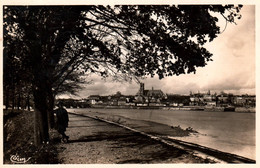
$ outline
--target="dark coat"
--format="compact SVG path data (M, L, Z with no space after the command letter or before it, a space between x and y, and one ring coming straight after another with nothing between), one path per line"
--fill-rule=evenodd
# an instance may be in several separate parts
M67 130L66 129L68 126L68 120L69 122L68 114L67 110L63 108L57 108L59 109L55 110L57 121L57 128L59 132L63 132Z

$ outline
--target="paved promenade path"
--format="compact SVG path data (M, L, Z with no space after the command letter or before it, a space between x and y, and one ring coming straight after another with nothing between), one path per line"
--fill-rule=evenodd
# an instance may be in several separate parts
M121 127L80 115L70 114L69 117L70 119L66 134L70 136L70 140L69 143L57 143L58 155L59 163L68 164L111 164L115 163L119 164L128 163L204 163L207 161L192 155L184 151L164 144L140 134L131 131Z

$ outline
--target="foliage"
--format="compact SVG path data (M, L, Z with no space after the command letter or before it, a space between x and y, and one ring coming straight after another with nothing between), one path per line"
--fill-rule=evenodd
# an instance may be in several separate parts
M203 46L208 41L212 41L220 33L220 29L216 24L218 20L211 12L216 12L223 16L227 22L234 23L236 18L240 18L239 12L242 6L222 5L183 5L179 6L169 5L121 5L117 6L4 6L4 82L7 86L11 83L7 74L12 70L12 63L17 69L10 79L19 77L30 85L34 98L34 106L36 113L35 131L38 136L42 136L43 141L48 140L48 127L47 122L50 118L50 112L54 104L54 97L58 92L70 90L74 92L78 89L82 74L97 73L104 77L111 75L119 79L137 79L142 76L158 74L159 78L187 73L196 72L196 68L205 66L212 56Z
M216 24L218 18L210 14L214 12L220 13L228 22L234 23L236 18L240 18L239 12L242 6L235 7L231 5L222 6L214 5L185 5L179 6L157 5L151 5L147 6L143 5L126 5L124 6L34 6L13 6L5 7L5 30L14 37L19 38L23 41L19 46L25 44L23 48L29 52L32 46L31 42L32 34L41 45L42 59L49 66L57 66L62 58L66 58L66 63L58 74L53 75L52 83L57 80L68 71L72 71L76 69L84 70L85 72L98 73L104 76L123 74L131 78L137 76L152 75L158 74L160 78L173 75L195 72L197 67L205 66L207 61L211 60L212 54L207 51L203 46L207 41L212 41L220 33L220 29ZM32 59L27 60L29 65L33 65L33 61L41 61Z

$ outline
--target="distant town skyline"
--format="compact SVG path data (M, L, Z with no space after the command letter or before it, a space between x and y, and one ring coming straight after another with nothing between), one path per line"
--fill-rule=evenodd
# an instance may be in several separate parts
M214 41L207 44L205 46L213 55L213 61L209 62L205 67L198 68L196 74L184 74L184 75L168 77L160 80L156 76L153 78L148 77L144 80L140 80L145 84L145 89L161 89L164 93L175 94L188 94L191 92L205 92L209 90L213 92L219 92L223 91L228 93L239 94L256 94L255 85L255 9L255 5L244 5L241 11L242 16L241 20L237 20L237 25L232 24L228 24L226 29L224 19L220 19L221 32L223 31ZM128 95L133 95L137 93L139 89L139 84L132 81L131 83L127 82L119 83L121 82L113 82L111 78L107 78L106 80L102 80L99 76L93 74L93 75L87 77L88 79L93 81L93 83L84 85L84 89L79 92L77 98L84 98L90 95L111 95L119 91L123 94ZM69 95L62 95L58 97L76 97Z

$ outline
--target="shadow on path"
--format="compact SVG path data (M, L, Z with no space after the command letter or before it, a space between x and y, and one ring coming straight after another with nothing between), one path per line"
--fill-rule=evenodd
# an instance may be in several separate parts
M79 126L70 126L67 128L74 128L87 127L91 127L92 129L93 126L97 127L101 126L100 127L105 125L87 125L83 126L85 125L81 125Z
M116 131L112 132L111 131L107 132L103 131L105 132L95 132L94 134L87 136L82 136L78 138L80 139L71 140L70 139L68 143L81 143L103 141L109 141L111 145L110 148L115 150L122 151L122 152L126 149L134 149L140 151L144 151L140 153L144 156L140 157L140 154L135 154L139 156L129 158L127 157L123 157L126 159L121 159L115 163L121 164L132 163L152 163L170 159L180 157L187 153L188 152L182 150L171 147L154 140L148 138L138 133L134 133L126 131L126 133L120 133ZM155 150L159 148L163 150Z

